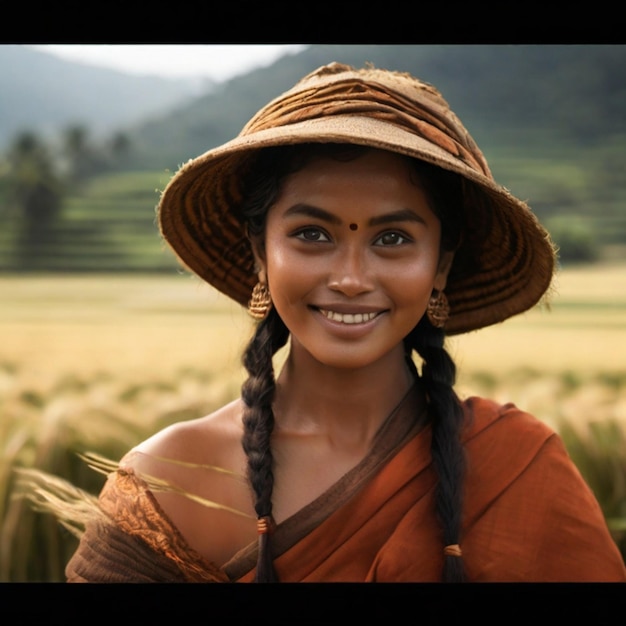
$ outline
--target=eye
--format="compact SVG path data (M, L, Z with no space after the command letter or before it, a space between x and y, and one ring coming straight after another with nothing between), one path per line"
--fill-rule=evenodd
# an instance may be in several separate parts
M411 239L402 233L397 231L390 231L383 234L375 240L374 244L386 247L398 246L404 243L412 241Z
M321 229L314 227L309 227L298 230L294 235L296 238L307 241L312 242L325 242L330 241L328 237Z

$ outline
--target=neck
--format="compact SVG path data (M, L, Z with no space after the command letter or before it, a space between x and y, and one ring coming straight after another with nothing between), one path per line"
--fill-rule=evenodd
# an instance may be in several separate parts
M403 349L401 345L383 359L365 367L357 369L330 368L320 363L304 351L296 351L292 348L278 377L274 407L278 429L304 433L323 432L330 435L349 436L361 440L369 440L376 432L381 424L402 399L414 382L414 378L405 361Z

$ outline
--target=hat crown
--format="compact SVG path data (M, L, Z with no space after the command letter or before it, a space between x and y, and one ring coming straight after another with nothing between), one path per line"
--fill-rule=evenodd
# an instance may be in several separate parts
M372 68L355 69L345 64L333 63L321 67L305 76L292 88L273 100L260 110L242 129L240 136L250 135L258 132L313 120L337 116L373 118L399 127L427 140L445 151L481 175L492 178L487 162L479 148L438 90L431 85L405 73Z
M327 65L322 66L303 77L291 90L295 90L303 86L313 86L317 83L336 81L342 74L344 78L356 77L366 82L377 82L383 85L387 85L397 91L402 92L409 98L416 97L429 98L436 104L448 110L449 105L440 92L434 86L415 77L408 73L372 67L361 68L357 69L345 64L334 62Z

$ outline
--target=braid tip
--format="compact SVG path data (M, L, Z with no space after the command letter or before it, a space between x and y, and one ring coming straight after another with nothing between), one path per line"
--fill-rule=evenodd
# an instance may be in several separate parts
M462 557L462 551L459 544L451 544L444 547L443 552L445 556Z
M257 531L259 535L270 534L274 531L276 524L271 516L262 516L257 519Z

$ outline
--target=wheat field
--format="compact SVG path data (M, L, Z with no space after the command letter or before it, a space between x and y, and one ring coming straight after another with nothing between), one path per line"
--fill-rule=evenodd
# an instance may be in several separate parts
M232 381L241 380L240 353L252 330L252 321L241 308L194 277L176 273L172 276L98 275L22 276L0 277L2 304L0 311L0 365L4 366L0 390L16 384L45 394L60 378L106 376L122 381L169 380L190 369ZM548 306L539 306L504 323L448 340L448 347L458 365L460 394L486 393L517 402L551 420L556 413L549 405L562 396L561 386L566 385L570 393L566 415L578 412L581 418L599 418L607 407L607 394L611 395L610 415L624 417L626 400L618 394L623 385L618 383L626 374L626 264L617 263L561 270L558 274ZM574 386L578 393L571 397Z
M239 357L254 325L244 310L193 277L178 272L170 276L104 275L0 276L0 444L0 581L63 581L63 567L77 544L50 515L36 514L22 498L16 496L15 468L35 468L65 479L95 495L104 478L87 468L78 455L90 451L116 460L133 445L171 422L204 415L238 395L243 373ZM626 551L626 264L609 264L563 270L555 286L551 308L539 307L499 325L449 340L448 347L459 367L458 388L460 395L479 394L514 403L561 431L579 467L597 495L621 549ZM285 353L276 355L277 368Z

